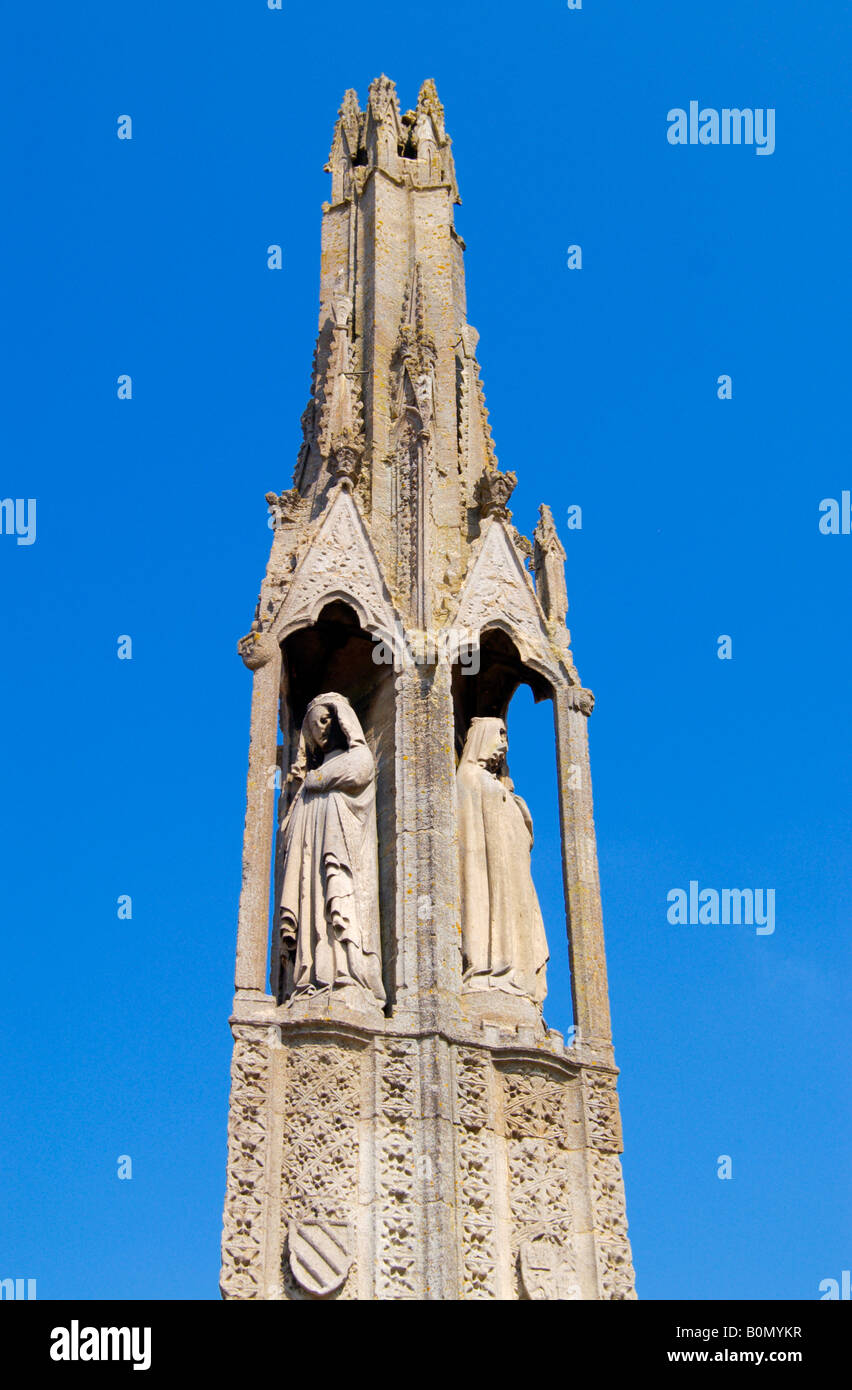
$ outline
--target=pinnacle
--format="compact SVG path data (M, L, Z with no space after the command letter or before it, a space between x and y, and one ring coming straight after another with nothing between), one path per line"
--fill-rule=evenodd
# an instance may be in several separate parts
M399 103L395 83L385 75L381 75L370 83L368 94L368 108L378 120L382 120L393 108L398 122L400 118Z
M338 113L329 160L325 167L329 170L335 158L336 149L339 145L341 132L345 137L350 156L354 156L358 148L361 125L363 119L359 104L357 92L350 88L345 91Z
M347 89L344 95L339 112L339 118L350 138L354 134L356 141L361 113L357 92L353 89Z
M446 186L454 203L460 203L450 139L446 132L444 110L433 78L427 78L420 87L416 109L402 113L395 83L384 73L370 81L366 109L362 112L356 91L350 88L344 94L335 125L331 150L325 167L332 175L332 203L350 196L353 187L360 194L367 176L359 174L355 170L376 168L415 187Z
M434 78L426 78L420 87L416 110L405 112L405 118L411 125L421 113L428 116L433 120L440 142L444 143L446 139L444 106L439 98ZM368 91L368 109L372 108L374 116L380 119L387 115L391 107L401 120L399 101L395 82L383 73L371 81ZM337 117L349 136L357 128L363 116L356 89L346 89Z
M422 84L418 97L417 112L427 114L433 119L440 139L442 143L446 138L444 119L444 109L437 92L434 79L428 78Z

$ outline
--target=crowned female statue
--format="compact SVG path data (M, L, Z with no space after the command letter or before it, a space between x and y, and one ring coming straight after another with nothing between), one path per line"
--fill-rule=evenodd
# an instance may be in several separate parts
M545 967L549 956L542 916L531 874L532 821L526 804L515 793L504 764L508 743L505 721L491 717L473 718L457 772L458 831L459 835L464 991L495 989L526 996L540 1006L546 994Z
M311 701L303 721L297 758L289 778L299 786L283 826L284 867L279 907L280 944L285 995L299 995L354 986L366 991L380 1007L385 1001L381 970L375 794L375 765L359 722L348 700L336 693L323 693Z

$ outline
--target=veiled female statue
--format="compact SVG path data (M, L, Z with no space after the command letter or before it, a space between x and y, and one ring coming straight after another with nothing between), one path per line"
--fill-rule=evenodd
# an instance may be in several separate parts
M381 1006L386 1001L381 972L375 796L375 766L358 719L348 701L338 693L324 693L310 702L302 725L298 755L289 775L299 786L283 827L284 868L279 910L281 957L287 995L304 995L351 986L361 987Z
M545 971L548 951L543 920L531 874L532 821L526 804L515 792L504 766L508 745L505 722L500 718L480 717L472 720L457 773L457 792L460 863L463 961L463 988L468 991L493 988L526 996L540 1006L546 994Z

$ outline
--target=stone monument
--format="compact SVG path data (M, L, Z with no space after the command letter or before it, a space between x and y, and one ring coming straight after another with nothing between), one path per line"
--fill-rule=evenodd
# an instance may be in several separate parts
M609 1011L587 740L593 696L582 687L571 655L563 550L545 505L531 543L513 527L508 506L516 476L497 467L476 354L478 334L467 322L462 241L453 225L458 193L444 113L432 80L423 83L416 109L401 113L394 84L383 76L372 82L364 113L353 90L344 95L329 159L331 197L323 209L319 334L293 487L267 495L275 536L252 627L238 648L254 679L233 1025L234 1042L221 1289L227 1299L495 1300L635 1298L620 1162L621 1138ZM530 869L531 817L507 770L506 708L521 683L552 703L574 1016L570 1042L544 1022L548 942L560 924L544 920Z

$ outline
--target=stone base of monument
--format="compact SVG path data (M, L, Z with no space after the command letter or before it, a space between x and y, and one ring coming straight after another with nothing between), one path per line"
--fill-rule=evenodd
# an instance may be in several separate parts
M329 1300L606 1300L635 1298L619 1156L621 1145L614 1070L558 1054L555 1036L487 1022L466 1042L438 1034L404 1037L390 1018L381 1030L353 1014L291 1021L273 1004L268 1023L235 1019L230 1128L231 1174L227 1199L222 1291L226 1299Z

